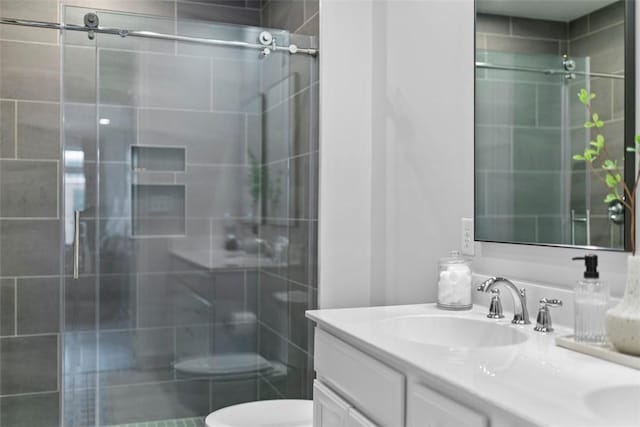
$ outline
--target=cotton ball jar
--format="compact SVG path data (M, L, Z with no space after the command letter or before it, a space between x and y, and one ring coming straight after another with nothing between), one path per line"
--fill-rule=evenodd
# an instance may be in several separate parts
M472 304L471 300L472 290L471 284L472 280L472 276L471 263L461 256L458 251L452 251L449 257L442 258L439 262L438 293L437 306L442 309L453 310L468 310L472 308Z

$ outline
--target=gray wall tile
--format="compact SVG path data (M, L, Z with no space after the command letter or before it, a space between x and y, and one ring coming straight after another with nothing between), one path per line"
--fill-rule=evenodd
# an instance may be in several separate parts
M294 33L303 23L305 19L304 10L305 5L304 1L294 0L270 0L263 9L263 25L274 28L282 28Z
M624 22L625 16L625 1L618 1L603 8L591 13L589 16L590 30L592 32L597 31L603 28L611 25L615 23L620 23Z
M63 78L64 102L73 102L94 104L96 101L96 90L97 86L96 75L97 51L95 47L84 47L65 45L63 47Z
M11 101L0 101L0 158L14 158L15 156L16 135L15 128L15 115L16 113L15 102Z
M233 318L233 314L242 312L245 308L245 282L244 271L241 270L236 272L221 272L213 275L213 300L216 304L215 315L215 321L222 323L229 323Z
M209 410L214 411L228 406L257 400L257 379L251 379L251 380L227 382L219 381L211 381L211 400Z
M192 19L203 20L233 24L259 26L260 24L260 15L258 10L252 9L227 7L214 4L194 3L188 3L178 2L177 9L178 19Z
M554 84L550 85L537 85L537 122L538 126L555 127L560 127L562 124L562 101L563 93L559 84Z
M319 0L304 0L304 16L305 20L307 20L311 17L319 12Z
M99 278L99 299L100 321L100 328L104 330L109 329L115 329L136 328L136 278L132 275L104 275Z
M0 336L15 335L15 279L0 279Z
M0 4L0 16L21 19L25 19L41 21L58 22L58 0L3 0ZM0 38L7 40L13 40L28 41L50 43L57 43L58 39L58 32L47 29L30 28L8 25L2 25L0 28Z
M289 335L289 339L300 348L310 348L310 344L309 340L313 340L313 324L305 316L305 311L313 308L312 292L310 288L292 282L288 282L288 296L289 300L288 307L290 331Z
M56 391L58 386L57 370L58 359L57 355L58 347L56 335L40 335L38 336L2 338L0 342L0 394L15 394L50 391Z
M76 279L65 278L64 283L65 313L65 333L68 331L91 331L96 329L96 298L97 278L94 276L87 276Z
M560 171L562 166L561 161L561 133L560 129L519 128L513 130L513 170L517 173L521 171ZM542 197L546 193L542 192L537 194L538 199Z
M312 221L296 220L289 223L288 237L290 242L287 265L287 272L286 274L289 279L308 286L315 286L315 275L316 253L315 241L316 237L316 223Z
M66 104L64 107L64 142L64 150L82 151L85 161L96 161L96 147L97 123L96 109L95 105L87 104ZM106 138L118 124L112 121L111 125L101 128L100 136ZM106 156L104 150L101 152L103 160L113 160ZM112 144L117 144L121 140L117 138L113 138Z
M613 79L592 78L590 82L590 91L598 95L591 102L592 111L599 114L600 118L605 121L611 119L613 115Z
M582 17L574 20L569 23L569 38L572 39L579 37L585 34L589 31L589 19L588 14Z
M267 325L271 329L275 331L282 336L287 337L289 333L289 320L288 307L286 299L287 289L287 278L267 273L261 273L259 281L259 309L258 318L261 324Z
M519 39L508 37L488 34L486 37L486 49L493 50L517 53L526 52L530 54L559 54L559 42L555 41L530 39Z
M319 37L319 13L317 13L300 27L295 31L299 34L309 35Z
M194 325L192 326L184 326L176 328L176 362L177 362L194 357L202 357L207 355L210 353L211 345L211 341L213 338L213 325Z
M244 112L257 112L259 111L255 106L261 95L259 91L259 65L257 58L252 61L214 60L213 65L213 110L220 110Z
M491 170L510 169L512 166L512 156L511 149L512 129L509 127L485 126L476 125L476 139L475 154L476 170Z
M32 395L12 396L7 396L0 398L0 425L15 427L31 427L35 426L44 427L58 427L60 418L59 407L59 392Z
M100 93L102 102L108 104L132 105L156 107L208 110L210 106L211 80L210 61L206 58L152 54L136 54L124 51L100 50ZM188 76L188 79L182 80L182 84L176 86L175 81L176 76Z
M17 217L34 218L39 217L56 218L58 214L57 208L58 176L57 161L33 161L0 160L0 217Z
M243 206L244 195L248 194L249 188L246 182L248 171L246 167L228 166L189 166L187 173L183 176L178 177L178 184L185 184L187 191L187 214L193 217L200 217L223 218L227 216L235 217L242 216L244 211L247 207Z
M104 9L125 12L172 17L174 16L174 0L138 0L134 1L128 0L64 0L66 5L78 6L88 8Z
M269 360L277 360L287 365L288 375L278 380L274 379L271 382L282 396L286 398L310 398L310 388L312 381L312 377L306 369L313 369L308 366L308 355L279 337L269 330L263 327L260 331L262 337L261 341L260 354Z
M614 80L613 83L613 118L619 119L624 117L624 107L625 99L624 84L624 80Z
M3 60L0 64L0 94L2 98L51 101L58 101L60 92L59 73L59 47L51 45L36 44L7 41L0 41L0 50Z
M0 220L0 234L2 238L0 242L0 269L3 275L12 276L50 275L59 274L60 267L58 258L50 255L59 253L60 243L59 229L60 225L59 220Z
M624 24L618 24L606 30L590 34L575 40L572 40L570 44L570 53L574 56L592 56L591 71L604 72L615 72L623 70L624 59L623 44L620 40L624 40ZM605 58L617 59L611 63L607 63Z
M476 107L476 119L478 124L489 124L535 126L536 122L536 107L535 98L536 86L531 84L521 83L514 83L495 81L478 81L476 84L476 96L478 101Z
M161 276L155 275L143 275L138 277L138 291L137 304L139 327L158 327L163 326L205 324L213 322L217 307L214 297L213 279L208 272L195 270L190 272L186 271L180 274L167 273ZM214 305L208 306L204 301Z
M173 328L160 328L156 329L141 329L135 330L100 332L99 337L98 367L101 386L125 385L172 380L174 376L174 370L172 364L175 360L174 349L174 333Z
M34 278L24 279L18 278L17 283L17 331L18 335L34 334L58 332L60 328L60 278Z
M507 35L511 33L510 22L510 18L505 16L494 15L484 14L476 14L476 31L482 33L486 33L503 34Z
M566 24L561 22L536 19L532 19L512 17L512 34L517 36L543 38L550 39L566 39Z
M60 133L60 116L59 105L55 104L24 102L18 102L17 131L17 141L18 158L33 159L58 159L60 156L59 131Z
M289 212L288 217L298 219L308 219L312 215L311 210L311 177L312 165L315 160L315 153L300 156L290 160L289 169L289 177L288 177L290 197L289 198Z
M244 115L233 113L220 113L186 112L158 110L140 110L140 144L146 145L173 146L181 146L186 148L186 158L188 164L244 164L246 156L245 135L245 124Z
M136 109L128 107L113 107L100 105L98 113L99 118L104 118L109 120L109 125L100 125L99 142L99 146L102 160L124 162L129 158L129 154L130 146L139 143L137 138L138 126L137 128L138 112ZM151 142L150 144L163 145L156 142Z

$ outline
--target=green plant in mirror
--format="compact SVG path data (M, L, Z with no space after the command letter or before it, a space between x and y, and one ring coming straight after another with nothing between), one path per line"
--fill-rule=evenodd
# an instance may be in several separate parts
M606 139L602 133L605 123L596 112L592 112L592 101L596 98L596 94L590 92L585 89L581 89L577 96L588 112L589 118L584 124L584 128L588 130L594 138L585 149L583 153L574 155L572 159L586 163L592 174L599 178L608 190L608 194L604 197L604 203L609 204L614 201L619 201L629 213L630 223L630 240L632 252L635 256L635 230L636 218L635 214L636 198L636 192L640 178L640 170L636 176L632 187L630 188L623 178L623 174L619 166L619 161L612 156L608 148ZM627 147L626 151L636 154L640 148L640 135L635 137L635 143L633 147Z

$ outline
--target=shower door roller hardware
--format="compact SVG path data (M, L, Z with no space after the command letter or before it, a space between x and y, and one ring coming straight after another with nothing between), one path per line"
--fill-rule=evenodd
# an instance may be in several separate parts
M268 46L272 45L273 41L273 37L271 33L266 31L264 31L259 34L259 41L262 45L267 46Z
M79 276L79 262L80 240L80 210L76 210L74 213L74 229L73 252L73 278L78 280Z
M88 13L84 15L84 23L85 27L89 29L88 34L88 38L92 41L95 37L95 32L91 30L93 30L98 29L99 25L99 19L97 14L93 13Z

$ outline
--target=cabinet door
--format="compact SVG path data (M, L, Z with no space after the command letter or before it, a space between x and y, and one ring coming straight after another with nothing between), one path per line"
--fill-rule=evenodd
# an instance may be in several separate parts
M314 409L314 417L313 427L347 427L351 425L348 422L350 405L343 400L321 383L316 380L313 387Z
M369 420L363 415L354 408L350 407L348 415L348 421L347 426L350 427L379 427Z
M487 417L448 398L424 386L417 384L409 384L407 397L407 427L488 427L489 421Z

